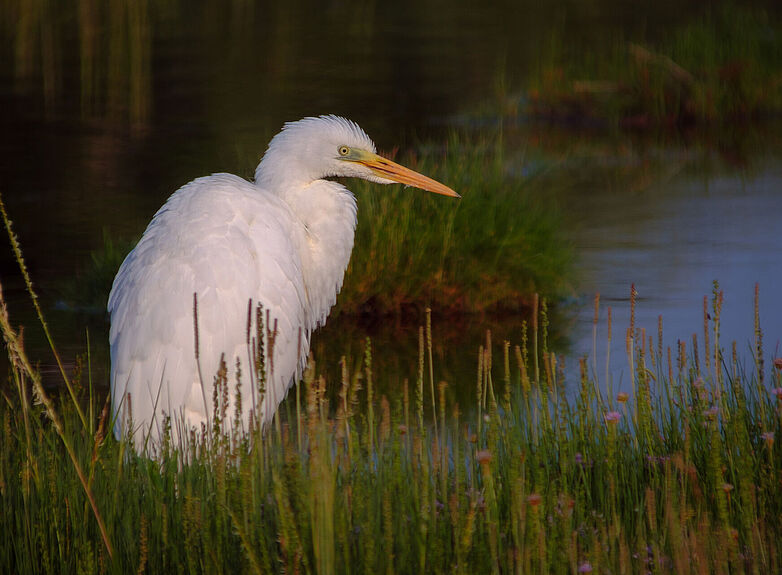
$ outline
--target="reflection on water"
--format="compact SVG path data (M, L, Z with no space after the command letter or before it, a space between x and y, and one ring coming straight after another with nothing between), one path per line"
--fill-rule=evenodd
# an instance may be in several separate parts
M133 129L143 128L149 117L151 93L151 59L152 39L148 0L115 0L107 3L94 0L81 0L73 7L46 0L21 0L3 5L8 22L13 22L13 28L4 31L14 38L12 71L18 91L30 96L40 91L45 116L52 117L66 110L72 114L75 101L82 119L95 118L129 124Z
M358 120L381 146L406 145L416 137L440 137L459 115L501 98L508 86L521 85L556 41L573 50L592 50L616 37L658 37L699 9L669 0L648 7L619 1L493 4L404 2L400 4L364 2L358 10L346 3L308 1L266 4L242 0L198 2L128 0L63 2L16 0L0 4L0 178L2 191L64 358L85 350L85 327L89 329L96 381L103 381L107 362L105 318L57 310L62 284L88 263L90 251L100 247L105 229L114 237L136 237L169 194L191 178L220 170L250 176L269 138L285 121L317 113L340 113ZM715 278L724 290L723 340L752 338L752 292L755 281L761 283L761 315L769 353L773 353L782 328L779 215L782 211L782 146L739 136L741 165L736 168L680 143L657 154L629 153L638 142L605 142L571 132L554 143L548 126L523 126L518 133L506 133L508 171L525 177L543 169L570 216L581 272L576 320L554 330L572 332L567 346L569 371L575 372L578 357L591 350L591 298L596 291L614 311L614 356L621 364L631 282L640 292L637 323L652 331L663 313L667 342L702 331L701 305ZM377 373L387 373L387 393L417 376L417 324L369 329L338 317L315 340L315 351L333 366L342 353L359 363L366 335L373 337ZM472 382L486 326L491 326L496 344L507 338L519 344L521 318L435 322L437 379ZM8 249L0 249L0 275L15 323L27 325L27 343L46 371L50 363ZM594 156L573 167L586 151Z

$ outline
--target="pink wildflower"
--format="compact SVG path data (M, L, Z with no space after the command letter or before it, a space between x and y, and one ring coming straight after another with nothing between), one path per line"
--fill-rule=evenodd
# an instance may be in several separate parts
M578 568L578 573L590 573L594 570L593 569L590 563L586 561L585 560Z

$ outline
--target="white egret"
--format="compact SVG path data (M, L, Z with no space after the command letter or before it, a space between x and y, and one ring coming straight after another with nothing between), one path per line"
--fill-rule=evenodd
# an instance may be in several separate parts
M228 369L230 420L234 413L237 358L242 370L242 421L246 429L252 412L263 424L269 421L303 367L309 349L310 333L325 321L340 289L353 246L357 205L352 192L328 177L356 177L382 184L401 183L458 199L459 195L446 186L377 155L374 143L357 124L338 116L320 116L289 123L272 139L256 170L254 183L230 174L217 174L196 179L176 191L155 215L140 240L119 269L109 296L112 404L117 438L129 430L137 447L160 440L166 415L170 417L174 440L191 427L199 429L211 416L214 379L223 353ZM262 399L251 384L252 354L247 343L249 302L262 305L276 325L272 356L265 358L269 380Z

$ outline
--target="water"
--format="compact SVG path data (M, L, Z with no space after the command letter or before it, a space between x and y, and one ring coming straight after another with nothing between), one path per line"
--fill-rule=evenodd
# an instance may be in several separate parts
M74 6L35 1L5 4L0 11L0 173L2 191L59 348L68 361L85 350L88 332L97 382L105 372L107 323L102 315L61 310L62 291L72 277L89 265L90 251L101 247L104 230L113 237L136 236L171 192L194 177L222 170L250 176L269 139L285 121L319 113L339 113L357 120L384 149L408 145L417 138L440 137L474 111L495 104L537 68L554 43L563 51L597 50L617 37L657 39L699 11L672 1L645 7L611 0L596 3L565 2L541 8L534 3L475 7L470 3L396 5L368 2L360 10L342 3L299 2L271 8L247 2L156 3L116 2L101 8L86 2ZM640 291L637 324L656 330L658 313L664 315L666 343L702 331L701 302L717 278L726 293L722 341L748 342L752 335L752 295L755 281L761 284L761 312L767 347L773 353L782 329L779 215L782 202L782 146L750 142L738 167L702 148L694 154L686 143L627 155L627 141L599 156L598 164L569 165L584 145L584 136L567 135L558 142L552 174L581 174L560 198L568 213L579 269L568 342L559 347L573 360L592 349L591 299L596 291L614 311L614 358L622 358L630 283ZM364 337L371 335L376 347L391 355L387 370L393 388L416 375L417 326L368 327L344 319L330 324L315 346L336 338L341 353L360 358ZM492 327L496 339L520 340L519 319L437 322L439 379L453 380L456 372L472 372L485 327ZM0 249L0 275L15 323L26 325L28 347L48 375L54 370L8 249ZM530 170L528 158L514 153L535 146L544 127L523 128L508 140L509 172ZM621 362L614 377L624 378Z
M637 291L636 327L644 327L657 346L658 316L663 315L663 344L677 350L677 340L683 340L691 350L693 333L697 335L702 354L704 337L703 298L707 296L707 312L712 316L713 282L717 281L725 296L720 319L722 345L726 347L735 340L742 357L751 362L751 345L754 340L754 292L756 283L760 291L760 317L766 355L781 356L782 316L782 235L779 231L779 215L782 208L782 162L775 156L758 159L752 175L741 170L712 174L684 172L667 181L653 184L639 192L623 194L593 190L588 200L601 217L591 218L575 234L580 256L582 306L576 324L573 353L579 355L592 352L592 329L593 309L587 301L591 294L601 293L602 308L599 321L598 358L604 358L606 343L606 306L611 306L614 326L611 355L618 360L612 376L618 381L629 382L625 348L625 330L630 324L630 290L633 283ZM713 344L713 332L708 335Z

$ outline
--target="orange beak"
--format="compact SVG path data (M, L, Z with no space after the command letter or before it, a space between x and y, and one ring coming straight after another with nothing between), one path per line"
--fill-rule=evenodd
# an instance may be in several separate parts
M363 153L357 162L369 168L376 175L383 178L431 192L455 198L462 197L452 189L439 182L403 166L380 156L376 154L367 153Z

